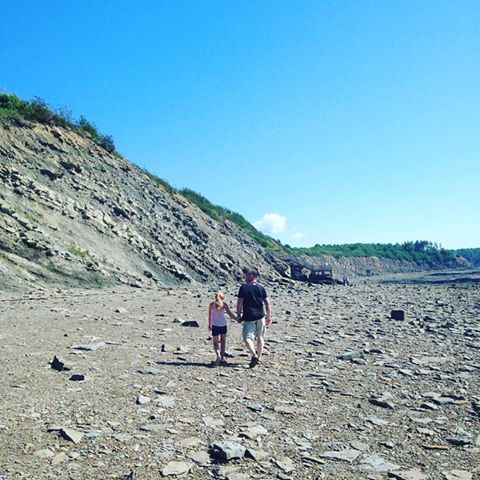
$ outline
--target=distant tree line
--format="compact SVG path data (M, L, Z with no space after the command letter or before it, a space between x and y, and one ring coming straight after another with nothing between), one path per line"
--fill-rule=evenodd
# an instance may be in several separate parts
M402 260L430 266L442 265L445 266L454 265L458 263L457 255L453 252L445 249L436 243L424 240L406 242L399 244L362 243L331 245L317 245L307 248L297 248L287 247L292 253L305 255L314 257L324 255L331 255L335 257L374 257L385 258L395 260Z
M0 93L0 118L6 118L32 121L47 125L51 125L70 128L85 136L89 136L98 145L110 153L116 153L115 143L112 136L100 133L94 123L89 121L82 115L77 121L73 120L72 113L64 107L54 110L41 97L36 97L31 101L22 100L17 96L12 94Z

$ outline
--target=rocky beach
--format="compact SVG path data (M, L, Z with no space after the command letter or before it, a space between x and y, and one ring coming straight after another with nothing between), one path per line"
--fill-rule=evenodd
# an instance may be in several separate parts
M228 337L229 366L211 369L212 354L205 312L215 290L199 286L142 289L122 287L97 290L37 290L26 293L3 292L0 296L1 407L0 412L0 479L150 479L167 478L206 479L335 479L464 480L480 478L480 285L472 284L451 285L362 284L346 287L272 283L267 285L273 306L273 321L267 335L267 353L261 366L248 370L248 358L241 342L240 326L232 322ZM223 289L233 307L238 285L233 282Z

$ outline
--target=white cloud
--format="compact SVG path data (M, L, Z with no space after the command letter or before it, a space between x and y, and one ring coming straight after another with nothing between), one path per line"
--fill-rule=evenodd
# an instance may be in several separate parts
M255 227L265 233L270 234L279 234L284 232L286 228L287 222L287 218L277 213L266 213L262 218L254 223Z

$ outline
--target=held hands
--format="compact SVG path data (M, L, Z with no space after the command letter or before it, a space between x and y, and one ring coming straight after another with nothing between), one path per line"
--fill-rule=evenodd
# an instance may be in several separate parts
M271 315L269 314L267 314L265 321L265 323L267 326L271 324L272 322Z

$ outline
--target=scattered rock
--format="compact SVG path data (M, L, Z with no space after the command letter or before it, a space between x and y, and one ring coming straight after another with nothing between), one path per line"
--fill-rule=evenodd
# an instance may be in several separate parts
M54 454L51 450L47 449L40 449L42 450L38 450L33 453L33 456L40 458L51 458L55 455Z
M452 470L450 471L443 472L443 473L445 480L471 480L473 479L473 475L471 472L463 470Z
M52 369L54 369L58 371L67 371L71 370L72 366L68 364L66 360L65 360L61 357L54 356L53 360L50 364Z
M294 471L295 470L295 466L293 462L289 457L283 456L284 457L275 458L274 462L278 467L286 473L290 473Z
M162 474L164 477L169 476L178 476L186 474L191 470L193 464L180 461L172 461L167 464L162 470Z
M67 454L62 452L56 455L52 458L52 464L54 465L58 465L66 461L68 461L68 457Z
M362 457L361 464L364 465L368 469L374 470L378 472L387 472L397 470L402 467L389 461L375 454L370 454Z
M61 436L67 440L68 440L76 444L80 443L85 434L77 430L70 428L63 427L60 431Z
M137 398L136 403L139 405L143 405L147 404L151 402L151 398L147 396L143 395L139 395Z
M232 441L227 442L218 442L214 443L209 454L218 461L225 462L229 461L233 459L241 459L245 456L246 448L242 445Z
M428 479L428 475L424 473L418 468L414 468L408 470L398 471L389 473L389 478L393 478L397 480L424 480Z
M354 461L360 456L361 452L357 450L353 449L345 449L347 450L336 451L332 451L326 452L321 454L319 457L338 461L344 461L350 463Z
M70 348L78 350L91 351L96 351L105 346L107 344L104 342L97 342L99 343L85 344L79 344L71 346Z
M399 321L404 321L405 319L405 312L402 310L392 310L390 315L391 319Z

